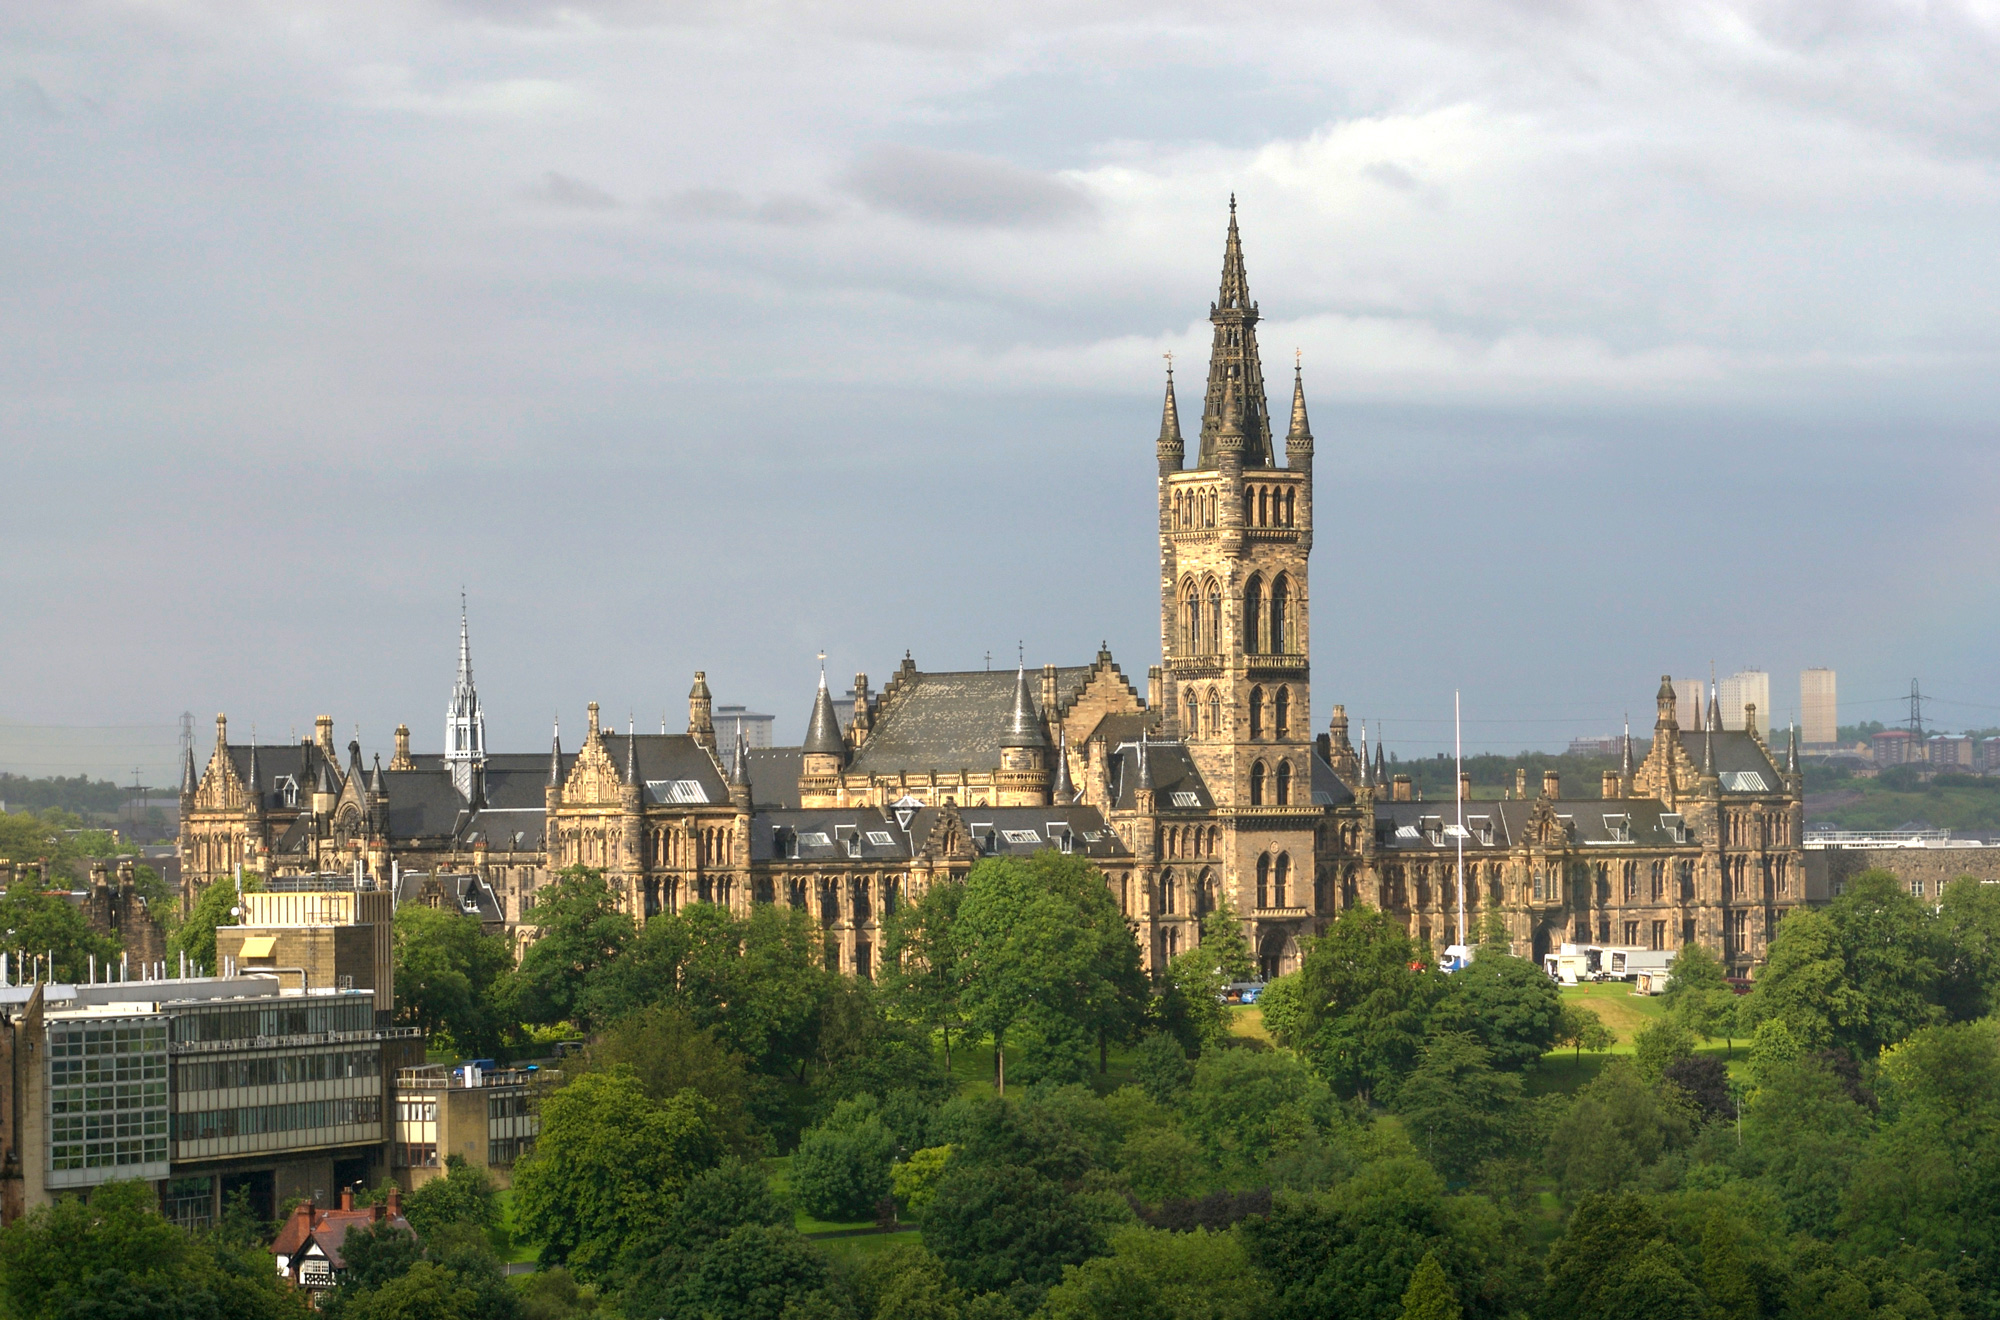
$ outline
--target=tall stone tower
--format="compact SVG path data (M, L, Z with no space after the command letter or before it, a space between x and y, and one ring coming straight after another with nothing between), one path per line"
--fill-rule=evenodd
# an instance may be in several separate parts
M1214 331L1196 464L1184 471L1184 448L1170 371L1158 445L1164 693L1168 731L1184 741L1213 794L1224 831L1225 890L1269 967L1314 901L1314 845L1308 651L1308 560L1311 541L1312 441L1298 372L1283 468L1278 467L1256 338L1257 305L1250 299L1233 197L1219 295L1210 312Z
M454 788L469 803L484 795L482 779L486 753L483 713L473 682L469 656L469 643L465 610L462 600L459 666L448 708L444 758L450 770Z

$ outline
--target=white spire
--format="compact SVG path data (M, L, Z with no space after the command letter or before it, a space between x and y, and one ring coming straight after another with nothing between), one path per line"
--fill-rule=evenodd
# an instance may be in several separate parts
M459 666L447 713L445 756L456 789L468 802L474 797L474 781L486 758L483 712L473 681L469 652L469 637L465 600L462 592Z

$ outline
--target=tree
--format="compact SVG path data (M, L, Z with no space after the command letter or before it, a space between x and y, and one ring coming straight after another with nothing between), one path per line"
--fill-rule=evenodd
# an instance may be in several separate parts
M819 1219L837 1221L861 1220L872 1215L878 1202L892 1191L891 1165L897 1150L894 1141L880 1119L872 1096L841 1102L826 1121L804 1133L791 1165L791 1187L800 1207Z
M1186 1129L1212 1165L1240 1175L1252 1173L1274 1152L1316 1139L1329 1123L1333 1104L1329 1089L1295 1056L1287 1052L1232 1049L1211 1051L1198 1060L1192 1082L1182 1102Z
M1431 1038L1414 1070L1398 1089L1396 1105L1417 1148L1448 1180L1468 1182L1485 1161L1504 1155L1519 1133L1518 1113L1523 1096L1520 1077L1494 1069L1488 1049L1474 1037L1460 1033L1445 1033Z
M891 1173L893 1193L904 1208L913 1214L921 1214L928 1206L949 1165L952 1149L950 1145L916 1149L907 1159L892 1166Z
M431 1179L402 1199L403 1215L419 1238L427 1241L437 1236L449 1224L469 1225L483 1232L496 1228L502 1220L499 1193L491 1177L483 1168L470 1165L460 1154L447 1155L445 1177Z
M540 1243L543 1262L566 1265L582 1279L592 1280L609 1267L624 1244L640 1237L669 1213L683 1186L693 1175L717 1163L722 1144L706 1119L707 1103L687 1090L656 1106L632 1073L621 1070L580 1075L543 1100L540 1130L536 1151L516 1167L514 1186L515 1219L526 1239Z
M685 1009L673 1004L657 1004L623 1017L589 1043L582 1060L584 1068L603 1073L628 1068L652 1101L660 1104L683 1090L696 1093L710 1104L709 1121L728 1150L745 1155L761 1154L767 1142L750 1113L754 1087L742 1059L717 1040L714 1031L698 1026Z
M398 1016L405 1024L418 1026L429 1035L445 1037L440 1046L482 1055L499 1043L503 1023L496 992L514 963L506 938L485 933L477 917L412 903L398 908L393 919L393 954Z
M1430 1026L1433 1031L1466 1033L1478 1039L1490 1053L1492 1067L1515 1072L1539 1060L1560 1038L1564 1003L1559 989L1540 967L1495 949L1482 949L1471 965L1449 977L1446 990L1431 1013Z
M1133 1226L1118 1232L1109 1240L1110 1254L1064 1269L1062 1282L1051 1290L1039 1315L1049 1320L1245 1320L1258 1320L1269 1303L1268 1289L1257 1274L1237 1235L1197 1229L1186 1234Z
M1672 965L1672 974L1662 998L1670 1019L1700 1039L1724 1038L1731 1052L1739 1013L1738 998L1727 983L1725 970L1717 957L1700 943L1688 943L1676 952Z
M1615 1037L1595 1010L1577 1003L1564 1002L1556 1039L1558 1043L1574 1046L1578 1059L1585 1048L1597 1053L1609 1049L1615 1042Z
M87 977L94 957L99 979L105 978L116 964L119 945L114 939L94 933L80 909L71 905L65 895L48 893L30 884L17 884L0 893L0 948L11 952L16 960L53 957L53 967L44 968L43 978L79 982ZM18 962L13 975L21 975Z
M1241 922L1226 899L1201 917L1200 950L1214 961L1223 982L1246 982L1255 978L1256 964Z
M1657 1083L1673 1064L1693 1055L1696 1039L1673 1019L1659 1019L1640 1029L1634 1038L1634 1063L1641 1077L1649 1083Z
M1327 932L1315 942L1299 972L1301 1010L1298 1031L1300 1049L1340 1095L1367 1098L1393 1088L1394 1080L1409 1068L1420 1051L1430 1007L1445 990L1443 979L1430 970L1426 954L1395 920L1372 908L1361 906L1341 912Z
M1838 930L1826 912L1802 908L1793 910L1781 921L1770 946L1768 959L1743 1009L1746 1032L1754 1033L1763 1021L1781 1021L1790 1037L1813 1050L1858 1037L1866 1030L1868 1008L1853 982L1840 947Z
M1177 1035L1191 1054L1198 1054L1213 1042L1229 1034L1222 999L1224 979L1213 957L1199 947L1177 955L1168 961L1165 978L1174 1001Z
M1580 1089L1548 1140L1548 1164L1564 1194L1570 1197L1617 1190L1669 1152L1685 1146L1694 1132L1693 1108L1677 1090L1664 1095L1645 1084L1632 1064L1623 1059L1612 1059L1597 1077Z
M1063 1266L1081 1263L1099 1250L1096 1232L1061 1186L1033 1170L1014 1165L978 1165L953 1161L922 1218L922 1243L941 1260L954 1281L971 1292L994 1292L1020 1282L1047 1287L1059 1281Z
M1587 1197L1571 1216L1565 1236L1552 1247L1547 1264L1547 1303L1550 1314L1584 1316L1625 1316L1666 1317L1670 1320L1701 1320L1709 1314L1705 1298L1690 1277L1689 1263L1667 1238L1663 1226L1639 1198L1628 1193L1617 1197Z
M1704 1121L1734 1118L1736 1107L1730 1091L1726 1064L1711 1057L1688 1056L1676 1060L1663 1070L1663 1081L1679 1087L1693 1103Z
M1255 1005L1265 1029L1276 1043L1287 1048L1296 1048L1302 1008L1299 975L1295 972L1277 978L1267 983L1259 994Z
M596 1022L603 977L634 940L633 920L621 908L619 895L600 869L571 865L538 891L533 905L522 916L523 923L535 926L539 932L523 953L513 981L516 1011L521 1021L546 1025L567 1021L584 1030Z
M898 905L885 919L881 982L899 1013L941 1033L947 1069L952 1056L953 1032L964 1023L961 1009L962 975L951 931L966 890L962 883L947 880L934 883L916 900Z
M1403 1294L1400 1320L1461 1320L1463 1309L1455 1289L1433 1250L1426 1253L1411 1277L1410 1285Z
M198 891L187 916L168 940L168 960L177 963L184 954L189 963L204 968L209 975L220 975L221 969L216 950L215 931L218 926L239 924L238 915L231 911L239 905L234 878L226 877L210 881ZM256 892L264 887L263 876L245 870L242 874L243 892Z
M826 1260L813 1246L787 1226L746 1224L690 1253L677 1277L657 1294L624 1298L629 1316L686 1316L712 1320L782 1320L786 1317L842 1316L846 1309L829 1296L830 1277Z
M965 985L959 998L969 1022L993 1036L998 1084L1004 1094L1004 1048L1008 1033L1033 1004L1078 1023L1098 1038L1101 1065L1108 1040L1125 1036L1142 1018L1147 989L1134 941L1103 880L1087 860L1045 850L1028 859L991 857L973 865L950 935Z
M246 1320L304 1320L309 1314L303 1295L277 1278L261 1242L246 1243L217 1232L194 1237L157 1215L151 1188L139 1182L111 1182L94 1189L88 1202L65 1195L0 1229L0 1311L14 1320L83 1320L87 1317L224 1316Z
M1182 1044L1171 1034L1155 1031L1145 1035L1134 1052L1131 1065L1133 1081L1154 1101L1163 1105L1173 1103L1186 1088L1193 1075L1193 1067Z
M1977 1020L2000 1008L2000 888L1967 876L1952 880L1942 891L1938 919L1947 953L1939 996L1953 1021Z
M856 1278L862 1316L890 1320L960 1320L964 1296L948 1276L940 1260L920 1246L899 1244L875 1255L861 1266Z

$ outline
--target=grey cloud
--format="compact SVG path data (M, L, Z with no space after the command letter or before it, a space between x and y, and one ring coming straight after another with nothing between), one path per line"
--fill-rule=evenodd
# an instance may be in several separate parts
M670 219L701 222L749 222L782 226L808 225L827 219L827 208L809 198L794 194L775 194L757 203L737 190L713 188L688 190L670 196L659 203L659 209Z
M1087 192L1072 182L987 157L885 143L864 153L843 176L841 185L872 206L925 222L970 226L1039 227L1073 222L1095 213L1095 205Z
M553 171L547 171L539 181L525 190L525 195L533 200L562 208L582 210L603 210L616 209L622 205L616 197L589 182Z

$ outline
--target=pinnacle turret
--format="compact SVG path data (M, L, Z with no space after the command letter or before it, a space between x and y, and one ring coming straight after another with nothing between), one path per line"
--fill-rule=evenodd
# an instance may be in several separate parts
M1172 368L1169 360L1160 432L1156 445L1156 454L1163 474L1181 470L1184 461L1185 447L1179 423Z
M628 714L628 726L626 756L625 783L629 786L638 786L638 775L636 749L636 727L634 718Z
M474 685L469 655L469 635L464 601L462 594L460 650L458 670L448 707L444 758L456 789L468 802L472 801L486 757L483 711Z
M182 782L180 792L183 797L191 797L196 793L198 785L197 775L192 747L184 749Z
M1204 406L1198 468L1206 470L1219 466L1218 440L1225 420L1224 394L1232 383L1240 397L1243 467L1264 468L1273 464L1273 447L1260 360L1255 333L1258 311L1247 292L1247 278L1232 198L1220 289L1210 317L1214 330Z
M252 803L261 807L262 803L261 773L254 727L250 750L249 770L247 784L249 795Z
M1066 728L1062 733L1057 750L1057 762L1055 782L1052 791L1052 801L1054 805L1063 806L1073 805L1076 797L1067 761Z
M559 788L562 782L561 762L560 729L559 718L555 721L552 737L552 750L549 768L548 787Z
M742 730L739 722L738 732L729 782L732 788L739 788L747 791L751 786L749 770L747 737Z

